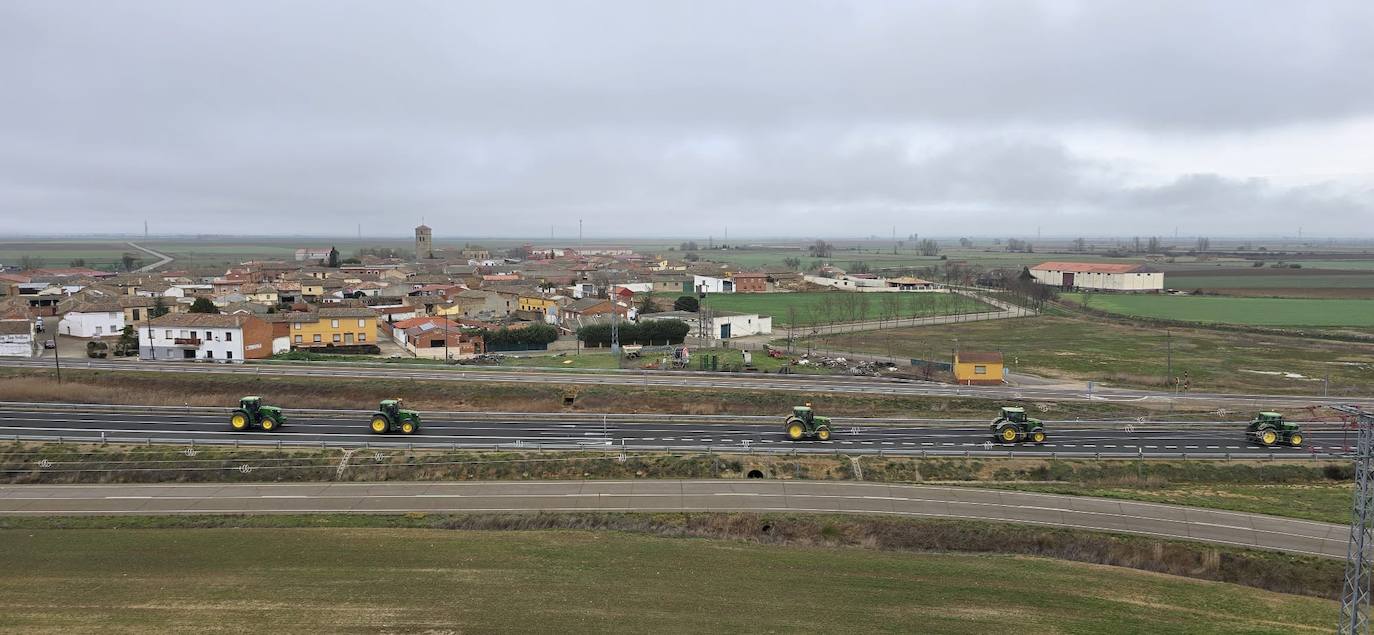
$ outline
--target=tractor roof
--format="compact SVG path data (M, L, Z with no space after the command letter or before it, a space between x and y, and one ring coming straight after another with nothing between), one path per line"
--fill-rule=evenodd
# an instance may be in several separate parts
M1263 411L1258 414L1263 417L1277 418L1281 418L1282 416L1280 413L1271 411Z
M384 404L396 404L400 402L400 400L396 399L384 399L379 403Z
M794 410L802 411L805 410L811 410L811 406L794 406Z
M245 396L241 399L246 401L249 400L259 400L262 398L259 396Z
M1003 407L1002 410L1007 412L1016 413L1024 412L1024 407Z

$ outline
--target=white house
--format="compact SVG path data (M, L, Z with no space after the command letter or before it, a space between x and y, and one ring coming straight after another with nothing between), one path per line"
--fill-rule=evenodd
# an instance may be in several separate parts
M0 356L7 357L32 357L37 349L36 342L36 328L33 322L23 319L18 320L0 320Z
M707 276L693 275L693 289L698 293L734 293L734 283L729 279Z
M63 335L84 338L89 338L121 334L125 326L125 314L123 308L115 298L105 298L78 304L62 315L58 325L58 332Z
M1041 284L1068 289L1088 289L1135 292L1161 291L1164 287L1164 273L1144 265L1134 264L1052 262L1047 262L1029 268L1031 275Z
M289 349L289 343L280 350L272 334L272 326L262 319L250 314L219 314L171 313L154 319L139 329L140 359L163 360L210 360L236 363L248 359L260 359Z

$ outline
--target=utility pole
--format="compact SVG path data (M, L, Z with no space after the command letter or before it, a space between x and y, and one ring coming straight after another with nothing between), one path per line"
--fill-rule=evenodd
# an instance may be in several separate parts
M1173 373L1172 368L1172 348L1171 331L1166 329L1167 362L1167 369L1166 384L1172 382Z
M578 247L579 257L581 257L584 248L583 243L583 220L579 218L578 225Z
M1339 412L1353 416L1357 432L1356 452L1353 457L1355 486L1342 596L1339 632L1344 635L1361 635L1368 634L1371 573L1371 551L1374 547L1374 539L1371 535L1374 505L1374 480L1369 473L1374 466L1371 454L1374 449L1374 416L1355 406L1334 405L1330 407Z
M53 337L54 349L54 362L56 370L56 375L57 381L60 385L61 379L59 346L60 338L60 319L59 321Z

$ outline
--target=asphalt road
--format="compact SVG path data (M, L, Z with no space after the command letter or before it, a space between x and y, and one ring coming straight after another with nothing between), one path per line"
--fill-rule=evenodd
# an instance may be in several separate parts
M144 362L110 359L65 365L66 369L96 369L115 372L143 372L239 374L266 376L373 378L477 382L542 383L721 389L777 390L819 393L982 398L1004 400L1040 399L1044 400L1136 402L1224 405L1253 409L1307 406L1317 404L1354 404L1374 407L1374 398L1325 398L1316 396L1203 393L1172 394L1167 392L1126 389L1097 389L1089 393L1075 388L1024 386L957 386L927 382L867 377L691 372L687 371L582 371L456 367L430 367L408 364L338 364L324 363L266 364L216 364L172 361ZM53 362L40 359L0 360L0 367L51 368Z
M1189 424L1150 422L1047 422L1049 440L1043 444L1004 445L992 443L987 423L962 420L832 419L836 431L830 442L786 440L779 417L680 416L576 413L422 413L423 427L416 435L376 435L367 430L368 411L286 411L288 422L277 432L234 432L228 426L228 409L127 406L0 404L0 439L42 440L224 444L240 443L344 446L403 444L474 448L514 448L568 450L781 451L914 454L1014 453L1065 456L1265 456L1303 458L1345 453L1354 442L1351 432L1336 424L1306 424L1304 448L1264 448L1246 443L1241 422Z
M0 515L56 515L286 513L635 512L764 512L841 513L999 521L1148 535L1337 558L1345 557L1348 530L1345 526L1252 514L1105 499L951 487L801 481L715 480L658 481L632 481L236 484L68 485L0 485Z

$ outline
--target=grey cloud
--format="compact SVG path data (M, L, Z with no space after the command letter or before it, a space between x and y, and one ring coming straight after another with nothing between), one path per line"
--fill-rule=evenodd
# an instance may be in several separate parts
M1182 217L1222 227L1247 217L1299 210L1327 218L1332 231L1363 231L1373 209L1370 193L1333 184L1295 188L1229 175L1198 175L1146 186L1119 160L1077 155L1057 141L1055 131L1084 125L1199 138L1373 116L1374 6L1367 3L1139 2L650 2L188 2L184 1L64 2L21 0L0 4L0 85L10 87L0 107L0 232L45 230L48 215L81 219L69 229L123 230L143 219L180 231L279 227L288 231L321 231L324 218L361 222L376 218L428 218L480 234L536 233L577 216L631 233L698 232L725 225L765 234L834 232L837 215L848 233L867 233L894 224L964 233L994 226L1027 230L1047 218L1072 225L1094 218L1105 233Z

